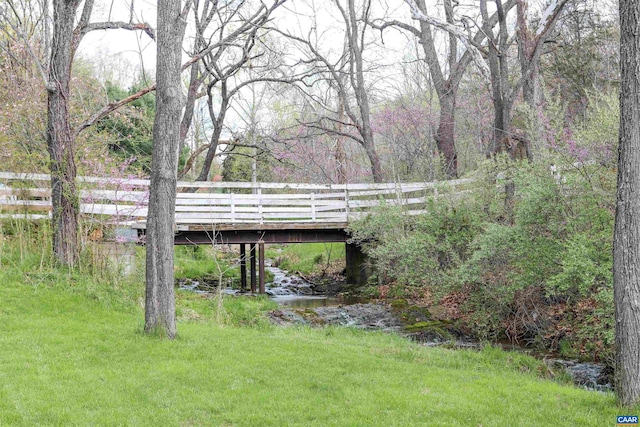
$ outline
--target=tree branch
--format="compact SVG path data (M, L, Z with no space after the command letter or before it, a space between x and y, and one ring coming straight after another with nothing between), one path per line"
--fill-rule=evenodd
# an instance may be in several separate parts
M156 40L155 30L146 22L142 23L130 23L119 21L114 21L108 22L91 23L84 26L81 31L82 36L83 36L92 31L114 29L121 29L133 31L142 31L148 35L152 40Z
M191 169L197 157L205 151L211 146L211 143L205 144L200 146L193 151L185 163L184 167L178 174L179 179L184 177Z
M470 37L458 27L449 23L442 21L437 18L431 17L422 12L414 0L404 0L410 7L413 19L426 22L433 26L441 29L457 37L465 46L472 56L473 61L480 70L483 77L489 82L491 73L488 66L482 55L481 51L477 48Z
M96 122L110 113L127 104L135 100L140 98L148 93L153 91L157 88L155 84L142 90L128 97L121 100L112 102L103 107L102 109L95 113L92 117L85 121L76 128L75 132L75 136L87 128L95 124Z

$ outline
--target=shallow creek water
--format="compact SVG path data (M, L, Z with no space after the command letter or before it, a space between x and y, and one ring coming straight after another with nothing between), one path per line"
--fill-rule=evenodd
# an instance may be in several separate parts
M300 277L289 273L277 267L267 265L266 269L274 275L273 281L266 284L266 293L282 307L293 308L310 308L353 304L365 302L362 298L351 298L336 296L330 296L316 293L313 285Z
M301 308L311 308L344 305L367 302L367 300L360 298L336 296L332 296L316 293L315 286L298 276L276 267L271 266L268 259L264 268L273 274L274 278L272 282L267 282L265 292L280 306L284 308L294 309ZM199 293L208 293L213 292L215 288L195 280L190 280L179 283L179 288ZM223 290L226 295L241 295L240 290L228 287Z

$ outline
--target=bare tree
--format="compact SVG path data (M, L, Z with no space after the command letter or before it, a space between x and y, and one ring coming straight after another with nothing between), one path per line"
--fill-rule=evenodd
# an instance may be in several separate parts
M535 105L535 90L537 86L538 66L545 42L553 29L563 8L569 0L554 1L545 10L536 31L535 36L528 28L526 18L526 2L518 0L518 34L520 58L520 76L512 83L508 59L508 51L511 39L508 30L507 13L502 0L495 0L498 18L498 33L494 33L490 20L487 7L487 0L480 0L480 6L483 23L483 29L488 39L488 63L491 74L491 85L494 110L493 137L489 146L489 154L495 154L503 150L509 153L512 158L523 157L521 148L523 148L526 156L531 160L533 155L529 141L523 138L519 138L511 132L511 123L513 107L520 90L524 88L525 99Z
M434 27L427 19L420 19L418 28L400 21L393 20L378 24L371 24L376 28L382 31L386 28L392 26L410 32L418 38L424 54L424 60L428 65L431 79L439 100L440 112L438 128L435 136L437 149L445 160L445 172L448 178L458 177L458 164L457 151L455 145L455 120L458 88L467 68L473 59L473 50L467 49L461 56L459 52L459 36L452 32L447 31L448 50L445 64L441 63L440 56L437 48ZM460 4L451 0L444 0L445 23L452 27L463 24L468 30L471 26L467 17L456 17L455 8ZM469 42L476 46L480 46L486 35L482 29L478 29L473 36L468 35ZM427 8L425 0L416 0L414 4L409 5L423 16L427 17ZM498 20L498 14L494 13L487 22L491 27L495 26ZM515 0L510 0L504 7L507 11L515 4Z
M270 7L262 5L250 20L244 21L240 31L236 30L231 35L233 39L222 44L203 58L203 63L207 73L208 81L206 87L208 112L212 121L213 129L201 171L195 180L206 181L216 153L218 142L223 131L224 122L232 99L242 88L260 81L277 80L266 73L262 73L258 76L252 75L238 81L235 78L245 66L259 66L258 59L265 54L265 49L256 49L257 45L261 44L259 32L267 22L272 12L286 0L279 0L272 3ZM233 19L232 13L219 28L219 39L224 40L226 32L226 28ZM215 96L219 94L217 112ZM227 53L226 64L223 58ZM213 91L219 87L218 94Z
M511 133L512 110L517 97L526 82L527 87L533 87L537 68L544 45L568 0L552 1L544 11L534 36L530 32L528 27L521 31L520 38L521 48L520 76L512 80L508 53L513 37L509 33L507 15L514 1L495 0L496 13L489 16L487 0L480 0L480 9L482 20L482 36L487 39L487 49L480 46L459 26L433 18L422 11L415 0L404 0L411 8L413 18L428 23L444 30L457 37L467 48L469 53L484 75L489 78L494 108L493 136L488 148L489 154L495 154L501 151L506 151L513 157L518 157L522 146L530 159L532 155L528 141ZM520 0L515 3L520 2L520 17L526 16L526 5ZM498 31L494 33L495 20L497 16Z
M616 362L615 377L616 393L621 404L628 407L635 405L640 401L640 311L638 306L640 299L640 225L640 37L638 30L640 26L640 3L634 0L620 0L621 41L621 78L619 151L618 166L617 197L613 252L614 260L614 293L616 320Z
M587 111L594 94L600 94L618 86L620 80L619 69L619 21L609 18L617 13L617 0L614 7L611 1L597 2L590 0L574 0L566 5L563 13L555 28L553 40L549 40L548 46L545 50L544 75L548 87L547 92L556 99L561 99L565 109L564 118L567 125L575 120L587 120Z
M264 28L272 13L287 0L274 0L271 4L258 3L255 9L250 8L251 2L221 4L210 0L196 1L196 33L194 44L194 58L190 62L192 67L185 118L182 125L182 135L185 135L192 117L188 112L194 110L196 93L207 97L207 108L211 121L212 129L208 144L192 153L196 156L205 151L205 157L196 181L207 180L220 138L224 128L225 119L233 98L246 86L262 81L284 81L284 77L277 77L267 71L254 76L247 76L241 73L245 67L260 67L271 70L271 65L259 64L259 58L270 50L262 43L266 32ZM193 154L179 175L184 176L194 163Z
M333 60L321 51L318 41L317 25L313 25L305 37L281 31L284 36L296 42L307 51L308 57L299 63L307 66L310 72L316 73L315 83L326 81L335 92L338 99L334 106L312 93L307 86L298 86L301 91L325 113L318 113L319 119L303 123L308 129L352 140L361 145L365 152L369 161L373 180L380 183L385 179L375 142L371 122L371 111L368 86L365 77L367 71L365 62L364 53L367 46L366 37L370 23L371 0L365 0L358 6L354 0L334 0L333 2L342 20L345 38L344 50L337 60ZM341 146L338 146L337 157L342 161Z
M146 239L146 284L145 329L146 333L155 332L172 339L176 335L174 283L174 230L178 151L180 143L180 121L182 105L181 66L182 43L186 26L186 19L191 5L189 0L181 10L181 0L159 0L157 10L158 26L156 81L157 106L153 132L154 138Z

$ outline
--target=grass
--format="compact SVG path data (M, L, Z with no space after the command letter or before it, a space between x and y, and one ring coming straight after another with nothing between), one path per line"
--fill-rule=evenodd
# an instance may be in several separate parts
M343 243L303 243L305 244L267 245L266 257L274 260L278 267L291 272L299 272L305 275L309 275L321 272L325 269L330 270L343 270L345 259L345 248ZM224 281L238 285L240 281L239 253L235 250L224 252L216 250L209 246L177 246L175 250L175 279L194 278L213 278L217 280L221 273ZM273 281L273 274L267 271L266 282Z
M238 283L240 277L239 266L237 262L238 255L233 253L224 253L220 251L214 251L211 246L189 246L176 246L174 253L175 263L176 267L174 272L176 279L189 278L201 278L207 276L218 278L221 274L224 279L232 279Z
M306 275L322 271L329 263L333 264L338 263L344 268L345 252L345 247L344 243L306 243L304 244L274 245L269 248L266 253L267 257L279 261L279 267L285 270L294 272L297 271Z
M46 286L32 287L2 279L5 284L0 290L0 425L232 425L245 426L268 425L530 425L612 425L618 412L612 395L585 391L537 378L535 362L523 356L490 348L480 352L422 348L396 336L343 329L276 328L261 322L257 327L216 325L203 317L179 322L179 338L172 342L142 335L142 311L131 312L108 306L83 294ZM211 301L191 301L199 314ZM233 300L233 304L261 304L255 301ZM253 317L263 310L254 307L245 318Z
M183 279L187 278L196 279L203 279L216 282L221 278L224 286L230 287L239 288L241 275L240 264L240 257L238 247L226 251L216 250L211 246L188 246L176 246L174 254L175 266L174 273L176 279ZM267 270L265 273L265 280L267 283L273 281L273 274ZM249 261L247 258L247 271L249 271Z
M505 352L489 347L480 352L425 348L394 335L339 328L313 329L302 327L281 328L270 325L263 314L276 306L266 298L225 298L221 309L216 299L177 291L179 337L172 342L143 334L143 313L141 305L143 282L137 275L124 279L94 277L43 267L38 256L23 255L17 262L5 244L2 256L0 299L0 425L125 425L332 426L480 425L484 426L615 425L615 415L634 412L618 409L613 395L586 391L539 378L540 363L524 355ZM226 316L216 316L223 309Z

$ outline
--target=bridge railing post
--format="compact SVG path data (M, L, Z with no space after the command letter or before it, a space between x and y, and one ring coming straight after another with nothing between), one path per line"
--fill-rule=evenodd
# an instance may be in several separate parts
M317 216L316 213L315 192L311 192L310 196L311 200L311 218L314 222L315 221Z
M345 198L344 196L345 202L345 222L348 222L349 220L350 209L349 206L349 192L348 187L345 186Z
M257 195L258 200L257 201L258 205L259 221L260 224L263 224L264 222L263 208L262 201L262 189L258 188L256 193Z
M230 194L230 210L231 222L234 223L235 221L235 205L234 194L232 191Z

